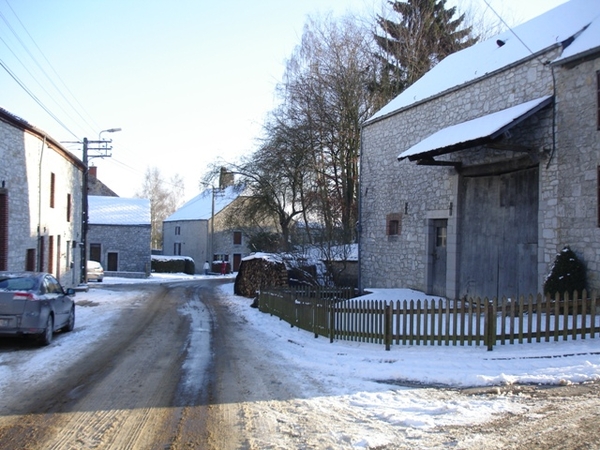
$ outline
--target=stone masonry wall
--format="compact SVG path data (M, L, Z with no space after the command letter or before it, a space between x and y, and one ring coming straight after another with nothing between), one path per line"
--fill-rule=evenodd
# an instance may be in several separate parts
M113 252L118 253L118 272L145 272L149 269L151 262L151 225L89 225L87 237L88 244L101 243L101 263L106 271L107 269L107 254Z
M9 231L8 254L8 270L24 270L26 266L26 256L29 249L35 250L36 264L38 260L38 237L43 238L44 246L43 266L39 268L59 276L61 282L68 287L77 284L80 264L80 252L72 244L81 240L81 208L82 202L81 191L82 173L72 160L45 144L43 138L21 129L3 121L0 122L0 183L4 183L4 188L8 198L8 223ZM51 188L51 174L54 174L54 206L50 206ZM52 258L49 255L49 242L51 236L54 242ZM70 207L70 215L66 214ZM48 266L52 259L52 267Z
M476 118L537 98L554 93L551 69L542 62L554 58L556 50L545 54L468 85L365 126L362 135L363 144L361 164L361 287L396 288L402 287L426 290L428 219L448 219L448 238L449 290L451 295L456 276L456 261L460 244L457 240L457 210L458 174L454 168L421 166L407 160L398 161L397 157L404 151L440 129ZM513 135L508 141L531 146L540 157L544 157L544 150L551 145L551 107L512 130ZM457 152L437 159L458 160L469 165L523 157L520 153L488 150L487 148ZM386 216L398 213L401 217L401 233L397 236L386 236ZM546 173L545 164L540 164L540 184L552 183L554 176Z
M565 245L569 245L572 249L585 263L588 271L588 288L593 289L600 289L600 231L598 220L598 168L600 164L600 132L598 128L598 92L597 73L600 69L600 58L570 67L556 67L557 91L557 147L552 159L551 168L557 172L556 181L548 189L548 202L553 206L543 218L543 224L546 245L542 250L543 261L547 266L553 262L556 255Z

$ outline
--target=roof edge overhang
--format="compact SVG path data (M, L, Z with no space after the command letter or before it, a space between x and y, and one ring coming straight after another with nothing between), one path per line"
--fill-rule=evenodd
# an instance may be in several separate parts
M370 118L362 124L361 128L363 128L391 117L436 99L461 90L468 86L473 85L485 80L493 77L501 73L523 64L528 61L538 58L543 55L560 47L562 47L562 43L557 42L515 61L479 76L457 85L436 93L407 105L401 107L395 110L389 112L384 115ZM431 70L435 70L434 66Z
M539 99L540 101L532 107L512 120L486 135L430 149L425 151L412 154L407 154L414 146L397 156L399 161L406 159L410 161L416 161L421 165L448 165L457 166L461 163L437 161L433 157L451 153L462 150L492 143L511 129L533 115L553 102L554 96L547 96ZM495 114L510 110L510 108L503 110L441 129L438 133L449 128L471 123L475 127L477 121ZM433 135L433 134L425 139L420 141L418 145Z
M0 120L14 127L22 130L36 136L40 139L45 140L47 145L53 148L58 153L62 155L67 159L74 163L74 165L78 167L79 170L83 172L87 169L82 160L81 160L63 146L56 140L42 130L32 125L25 120L0 107Z

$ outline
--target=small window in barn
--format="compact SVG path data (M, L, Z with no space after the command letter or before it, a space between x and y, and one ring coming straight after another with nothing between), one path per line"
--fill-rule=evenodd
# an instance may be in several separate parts
M241 231L234 231L233 234L233 244L236 245L241 245L242 243L242 235Z
M181 255L181 243L174 243L174 255Z
M180 235L181 233L181 231L180 226L176 226L175 229L175 235Z
M55 175L54 173L51 173L50 180L50 208L54 208L55 204Z
M394 213L388 215L386 223L387 223L387 236L395 236L400 235L401 231L401 214Z

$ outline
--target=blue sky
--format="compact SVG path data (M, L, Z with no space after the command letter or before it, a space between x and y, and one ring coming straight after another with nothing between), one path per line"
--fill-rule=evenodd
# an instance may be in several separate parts
M60 141L76 141L85 138L98 140L99 131L115 127L123 128L121 132L102 136L113 139L113 158L91 160L98 168L98 177L120 196L130 197L140 190L147 166L157 166L166 178L179 173L187 183L184 201L198 194L198 181L217 156L232 161L253 150L266 114L275 105L274 90L283 73L285 61L299 43L307 15L355 13L366 17L382 10L382 0L172 0L0 0L0 61L61 121L62 126L31 98L4 69L0 66L0 106L28 121ZM540 14L565 0L487 0L512 25ZM81 157L81 145L65 144L76 155ZM485 7L484 0L469 0L478 7Z

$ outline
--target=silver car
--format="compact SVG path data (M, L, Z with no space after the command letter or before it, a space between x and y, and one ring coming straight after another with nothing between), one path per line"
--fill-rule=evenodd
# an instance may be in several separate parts
M86 265L87 271L87 281L95 280L98 282L103 282L104 272L102 265L96 261L88 260Z
M0 336L35 336L42 345L49 345L52 341L54 332L58 330L68 332L74 330L75 318L75 304L72 298L76 292L72 289L64 289L54 276L48 273L28 272L0 272Z

